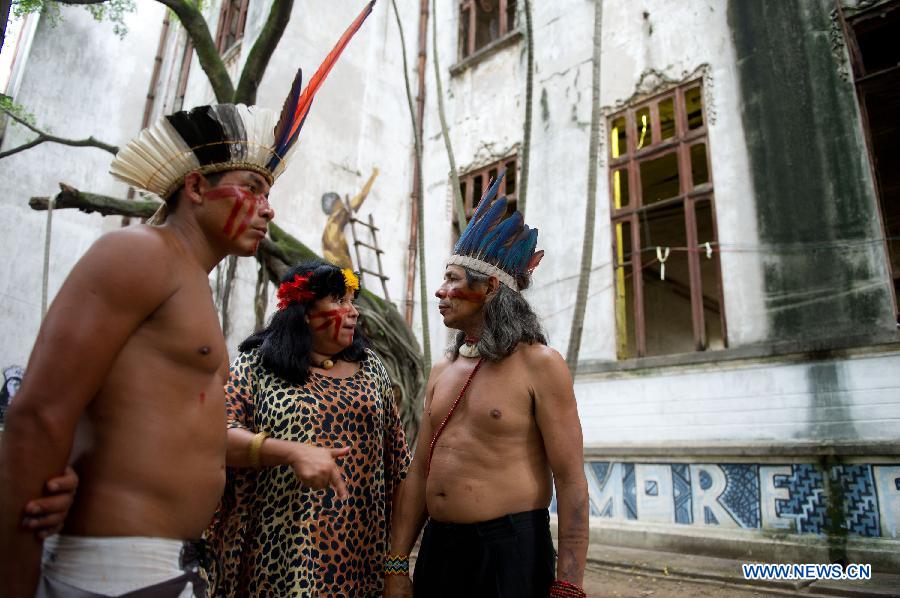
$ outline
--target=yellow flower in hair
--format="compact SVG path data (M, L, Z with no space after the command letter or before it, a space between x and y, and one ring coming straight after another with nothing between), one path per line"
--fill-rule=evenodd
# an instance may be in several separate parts
M346 268L341 270L344 277L345 285L346 290L355 292L359 290L359 280L355 273L350 268Z

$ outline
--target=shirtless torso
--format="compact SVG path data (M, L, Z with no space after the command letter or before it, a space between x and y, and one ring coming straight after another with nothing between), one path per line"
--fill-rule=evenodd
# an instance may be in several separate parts
M196 172L187 174L177 205L163 227L135 226L105 235L88 250L66 279L41 326L16 402L10 409L0 451L0 569L0 594L13 598L32 596L39 571L41 547L19 524L25 500L39 494L44 480L59 473L70 460L82 480L63 531L74 536L144 536L177 540L198 539L211 518L225 482L226 437L223 384L227 373L227 351L209 287L208 274L227 254L253 255L273 215L266 198L270 186L258 173L231 170L209 180ZM240 214L241 227L231 226Z
M426 485L426 506L431 517L444 522L465 523L488 520L507 514L545 508L550 504L552 489L550 471L542 438L535 419L535 397L530 378L536 373L529 366L540 354L553 350L541 345L521 345L514 353L499 363L483 363L436 445ZM435 367L433 390L427 415L432 430L437 430L476 364L478 359L459 357L456 361L443 363Z
M211 294L207 275L197 264L187 261L165 231L148 229L144 233L161 236L157 239L144 239L167 265L172 293L138 327L115 358L103 385L80 419L71 459L82 480L63 532L91 536L150 536L183 539L199 538L215 508L224 485L225 439L223 382L227 373L227 352Z
M403 556L411 551L426 518L444 524L478 524L514 514L526 514L549 507L555 483L558 506L558 547L557 579L580 585L583 573L588 534L587 485L583 469L582 434L571 377L559 352L537 341L510 344L499 359L484 360L434 446L429 462L430 444L479 360L455 353L434 366L430 373L414 461L394 503L390 553ZM466 339L479 339L485 324L484 306L498 291L499 279L490 276L485 283L470 285L467 273L460 266L448 265L441 285L435 294L445 326L461 331ZM388 576L385 597L411 597L413 585L407 576ZM421 593L443 587L445 569L429 568L422 575ZM434 586L428 576L441 578ZM442 556L454 553L451 547Z

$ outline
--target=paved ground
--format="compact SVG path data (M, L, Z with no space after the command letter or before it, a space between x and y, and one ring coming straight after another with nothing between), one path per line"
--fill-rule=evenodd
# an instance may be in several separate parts
M589 565L585 578L585 590L590 598L716 598L720 597L737 598L767 597L773 594L742 588L719 581L702 581L662 574L657 574L631 569L616 569Z
M632 549L600 545L590 545L585 582L586 593L592 598L702 598L725 597L744 598L774 596L900 597L900 575L874 573L872 580L864 582L836 581L794 582L789 581L747 582L741 575L741 562L729 559Z

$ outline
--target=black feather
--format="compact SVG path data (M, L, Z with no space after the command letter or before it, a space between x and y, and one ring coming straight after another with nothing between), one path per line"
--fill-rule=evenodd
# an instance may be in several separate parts
M188 112L183 111L167 116L169 121L192 150L201 166L211 164L224 163L230 161L230 150L227 144L222 143L226 138L225 130L212 113L210 106L200 106Z

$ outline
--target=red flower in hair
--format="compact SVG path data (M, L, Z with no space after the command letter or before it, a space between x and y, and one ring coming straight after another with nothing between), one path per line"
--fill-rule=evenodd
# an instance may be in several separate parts
M292 281L283 282L279 287L277 292L278 304L278 309L281 310L295 303L299 303L314 299L315 293L307 288L312 272L307 272L305 276L297 273Z

